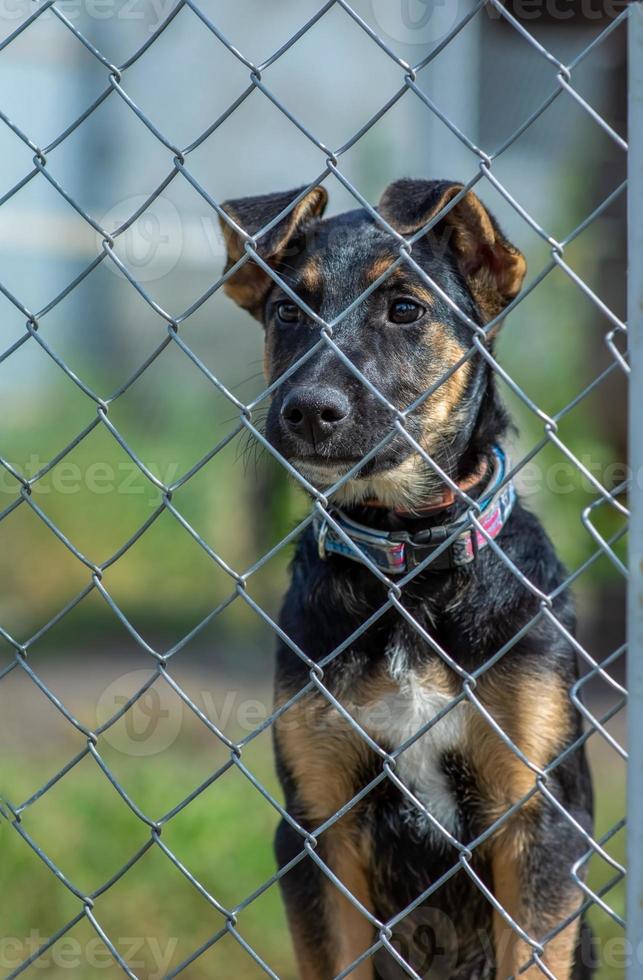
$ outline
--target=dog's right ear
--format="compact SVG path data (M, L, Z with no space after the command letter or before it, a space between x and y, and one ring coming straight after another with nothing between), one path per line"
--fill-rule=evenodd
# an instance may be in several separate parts
M272 266L277 266L295 237L300 233L307 222L322 215L327 203L327 192L322 186L311 189L282 220L258 240L258 254ZM222 208L240 228L252 237L289 205L302 193L303 188L294 190L227 201L222 204ZM224 285L225 292L239 305L261 320L263 303L272 281L268 275L251 257ZM227 249L226 272L244 255L244 239L220 217L220 222Z

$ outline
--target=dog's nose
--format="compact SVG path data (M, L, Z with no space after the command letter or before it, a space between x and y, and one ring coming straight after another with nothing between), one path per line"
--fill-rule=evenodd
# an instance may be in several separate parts
M281 410L282 418L290 430L314 445L330 437L347 418L350 412L349 398L338 389L325 385L297 386L286 395Z

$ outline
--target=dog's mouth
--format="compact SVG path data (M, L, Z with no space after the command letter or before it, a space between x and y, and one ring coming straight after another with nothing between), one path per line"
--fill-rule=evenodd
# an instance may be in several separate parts
M395 481L395 475L400 469L400 459L378 454L364 462L364 456L323 456L319 455L289 456L289 462L311 485L320 490L325 490L341 480L345 490L350 492L349 496L373 496L375 483L391 480L392 487Z
M362 461L362 457L326 457L314 455L308 455L303 457L292 457L288 460L300 474L312 484L319 488L326 487L336 482L348 473Z

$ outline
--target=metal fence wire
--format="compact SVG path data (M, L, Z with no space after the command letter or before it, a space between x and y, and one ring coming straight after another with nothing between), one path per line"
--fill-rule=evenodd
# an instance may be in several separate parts
M317 344L288 371L288 375L321 350L330 349L395 418L388 436L365 457L360 466L394 437L403 437L456 494L464 495L406 430L408 417L439 385L402 411L390 403L344 353L335 338L336 329L349 312L401 264L413 270L470 329L471 346L464 360L479 354L542 426L542 438L526 457L514 461L506 483L546 445L553 445L595 490L595 499L582 515L582 524L596 545L594 555L571 572L559 591L572 584L596 561L605 555L623 577L628 573L614 545L627 531L626 486L606 487L572 451L559 434L561 420L614 373L626 383L629 373L625 324L568 263L566 250L625 191L622 183L561 240L556 240L498 178L494 162L565 93L623 155L628 144L574 86L577 67L595 54L607 36L641 13L639 3L627 6L567 65L543 46L500 0L478 0L418 64L409 64L344 0L329 0L264 62L255 65L192 0L178 0L148 39L124 64L116 65L81 32L55 0L44 0L0 43L0 54L28 31L49 10L104 69L104 90L67 128L45 147L0 111L0 119L33 154L33 166L0 200L3 205L32 181L46 181L100 237L103 248L65 288L41 309L31 309L1 284L2 295L24 316L25 332L0 355L4 363L25 345L37 345L95 407L95 418L29 479L5 458L0 462L20 493L0 514L0 523L19 508L29 509L86 569L87 585L32 637L22 641L0 627L13 656L0 677L22 671L84 740L83 748L27 800L3 800L3 815L15 832L77 901L77 913L9 975L16 976L38 961L81 920L88 921L127 976L138 975L101 923L96 901L123 878L150 848L160 852L220 915L220 924L212 936L166 975L180 975L225 936L232 937L261 970L273 978L278 975L243 935L244 911L302 860L311 860L373 926L372 947L339 974L343 978L370 956L387 956L412 978L420 976L394 941L396 926L461 868L531 950L526 967L536 965L544 977L555 977L543 959L549 941L569 923L561 922L546 937L529 936L479 878L472 863L477 848L509 818L505 813L477 840L459 840L442 828L454 850L453 868L390 921L379 921L339 879L318 853L318 839L382 781L391 781L419 810L428 813L396 771L398 758L448 710L463 701L485 716L505 745L533 771L534 785L518 808L533 794L541 794L585 841L587 851L572 871L584 902L571 918L596 905L621 928L625 920L610 903L611 894L626 872L607 847L624 825L624 817L596 840L559 803L548 779L566 756L595 735L623 760L627 752L607 726L625 703L626 690L609 669L624 655L622 647L600 662L555 619L554 596L540 592L507 557L480 522L477 502L467 499L467 520L538 601L538 613L481 668L471 673L456 665L461 690L447 708L391 753L378 746L325 683L325 669L384 613L394 608L442 658L450 658L405 608L405 589L435 556L401 577L388 576L364 554L363 560L386 588L387 599L378 612L319 664L310 659L252 596L249 585L254 575L318 516L325 518L351 549L357 548L328 510L333 494L356 470L324 492L311 485L266 439L256 418L284 376L245 405L185 341L181 327L244 263L255 262L320 327ZM477 166L454 204L472 187L481 195L489 184L547 246L550 258L510 304L509 313L535 289L546 290L549 272L560 269L594 306L603 320L610 364L555 415L546 414L495 359L485 341L500 317L481 327L465 314L414 260L413 245L427 229L407 239L390 227L343 172L342 158L402 98L420 100L427 114L437 117L477 158ZM247 603L308 668L308 684L240 740L235 742L210 720L173 677L172 664L205 621L165 652L155 649L141 637L104 584L104 574L166 512L230 578L229 596L206 617L209 623L233 602ZM261 240L313 187L337 181L397 243L398 257L385 274L332 322L324 322L260 255ZM381 759L379 774L356 797L318 828L304 829L244 763L244 748L311 692L326 700ZM440 107L439 93L430 99L417 82L424 71L472 20L489 10L520 36L551 69L551 92L538 108L496 149L478 147ZM253 236L237 225L190 170L191 155L253 92L270 101L320 152L320 169L295 201ZM260 444L312 498L311 513L289 534L244 570L232 568L181 514L179 492L228 442L246 433ZM272 91L269 69L330 10L339 8L399 69L399 89L345 144L332 150ZM300 852L234 907L226 907L199 881L198 869L188 870L164 840L164 829L213 782L234 767L299 836ZM151 815L142 812L101 755L101 739L161 677L230 752L225 763L168 813ZM586 722L583 737L543 769L533 764L491 716L476 695L476 681L542 620L547 620L576 651L585 668L570 697ZM112 407L170 345L183 354L230 403L239 420L233 429L206 457L167 486L129 444L112 417ZM242 239L244 251L239 260L183 312L164 310L118 254L118 240L174 179L188 182L213 212ZM83 553L34 499L33 488L83 440L98 427L115 440L160 494L162 502L121 548L100 565ZM247 87L189 146L177 147L128 92L128 72L186 8L247 71ZM93 592L100 595L149 659L149 678L113 716L92 731L80 722L40 675L38 662L30 657L31 647ZM102 397L64 361L41 328L49 313L103 263L114 265L157 317L164 336L150 355L110 397ZM113 876L90 894L84 893L26 829L24 816L84 759L91 759L150 835ZM116 228L105 227L79 203L72 187L63 186L50 171L49 154L76 133L106 99L121 100L167 152L167 173L136 212ZM598 717L582 703L583 688L599 678L613 694L609 709ZM598 508L610 508L623 523L612 537L601 536L594 519ZM609 873L599 891L589 888L584 872L591 858L603 862Z

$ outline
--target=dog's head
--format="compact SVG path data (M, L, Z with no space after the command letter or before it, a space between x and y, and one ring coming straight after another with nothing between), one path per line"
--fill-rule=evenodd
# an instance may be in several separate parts
M347 360L397 409L405 409L443 380L407 417L406 431L452 475L473 434L492 381L485 360L476 354L454 369L471 347L472 332L452 308L407 263L401 262L360 304L352 305L399 257L399 242L363 209L322 220L328 195L320 186L303 195L301 190L228 201L222 206L236 225L252 237L296 201L295 207L257 240L259 256L313 312L329 324L349 310L332 329L332 339ZM267 421L267 439L313 484L325 488L345 473L393 431L394 414L327 343L323 344L275 389ZM412 258L467 317L481 325L498 316L519 291L525 272L525 259L507 240L475 194L469 190L412 248ZM249 260L225 282L226 293L263 323L265 330L265 375L272 384L320 340L320 324L304 313L257 261ZM404 436L398 433L362 467L357 478L346 483L340 499L350 502L376 497L388 506L415 505L437 485L432 472ZM412 237L462 193L462 185L442 181L400 180L387 187L378 205L378 213L399 234ZM227 271L244 255L244 239L222 221L228 252Z

